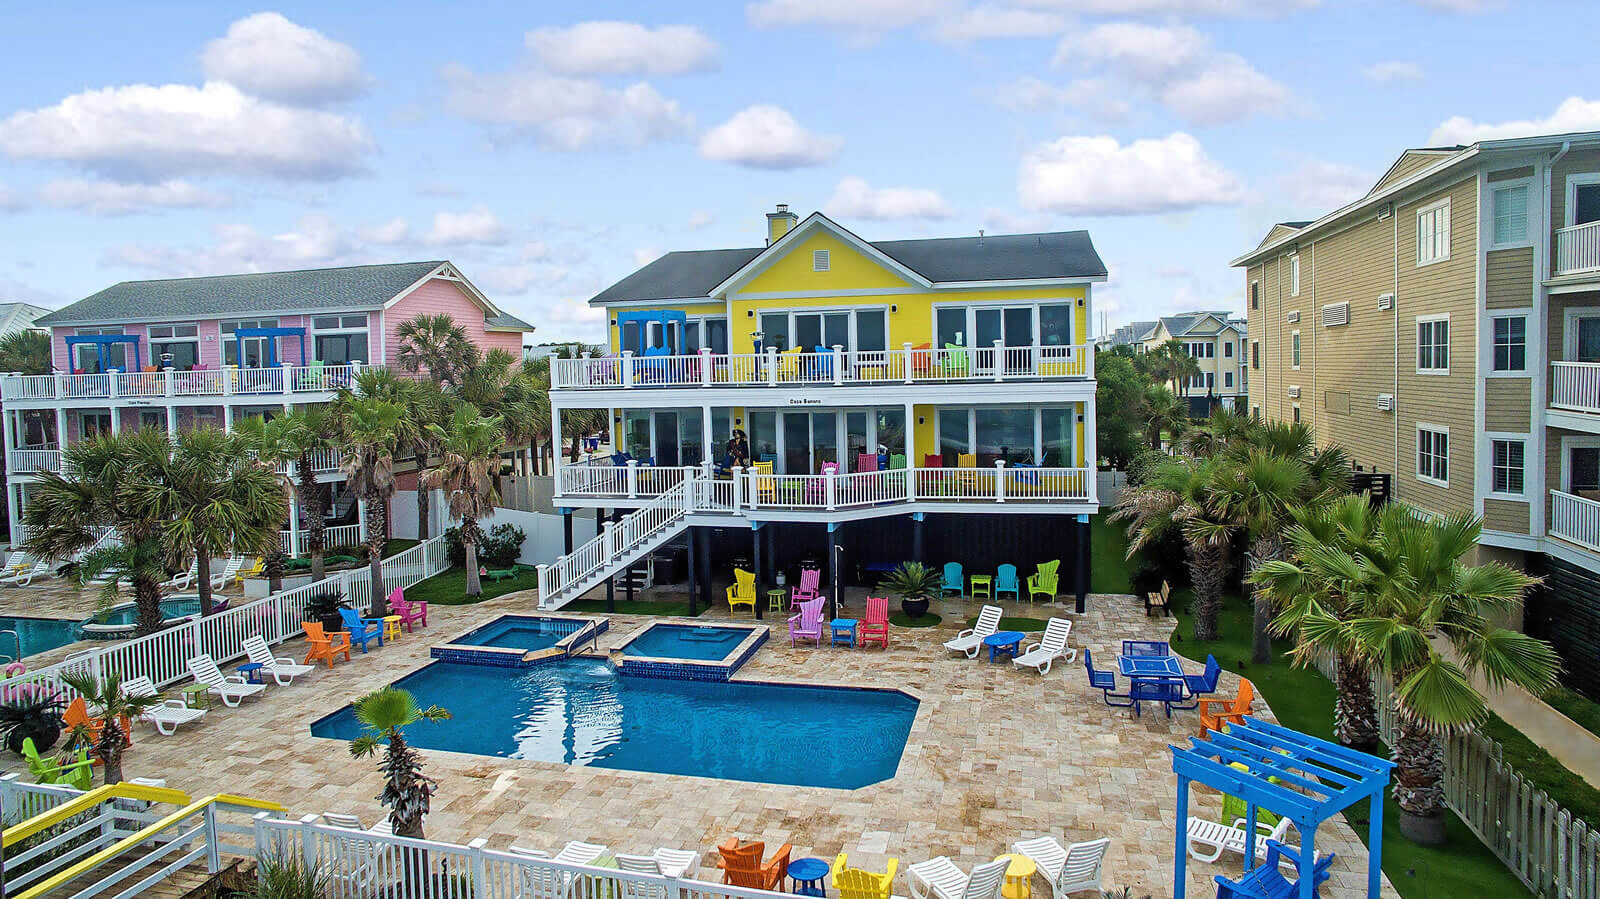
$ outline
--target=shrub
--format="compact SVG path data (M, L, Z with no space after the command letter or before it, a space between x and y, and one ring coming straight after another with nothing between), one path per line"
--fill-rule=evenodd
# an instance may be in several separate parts
M259 860L254 888L242 895L248 899L321 899L328 894L332 882L319 866L308 866L299 855L291 853L286 855L266 855Z
M516 563L526 538L525 532L516 526L508 523L497 525L485 532L480 529L476 539L478 563L484 567L498 569L510 568ZM444 534L449 560L452 566L465 567L465 549L462 543L460 527L452 526Z
M1156 468L1171 461L1171 457L1162 451L1146 449L1133 457L1127 468L1127 486L1131 488L1139 486L1146 482Z
M338 610L344 603L345 598L342 592L335 590L315 594L308 600L303 614L307 620L316 620L326 617L334 617L338 615Z

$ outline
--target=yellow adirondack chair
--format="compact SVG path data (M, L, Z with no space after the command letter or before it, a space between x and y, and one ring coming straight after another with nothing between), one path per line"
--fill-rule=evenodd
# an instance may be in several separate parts
M887 872L881 874L847 866L847 854L842 852L836 858L832 867L832 879L841 899L891 899L892 886L898 867L898 859L891 857L888 861Z
M1028 589L1030 604L1033 600L1035 595L1044 595L1047 602L1053 602L1058 590L1058 571L1061 560L1053 560L1048 562L1039 563L1037 572L1028 578Z
M758 472L757 483L757 502L772 501L776 499L776 482L773 476L774 463L769 461L757 461L752 463L753 467Z
M800 381L800 355L804 351L803 347L797 346L778 354L778 381L785 383L791 383Z
M755 573L736 568L734 572L736 581L734 585L727 588L727 600L730 607L730 612L741 605L748 606L754 616L756 598L755 579Z

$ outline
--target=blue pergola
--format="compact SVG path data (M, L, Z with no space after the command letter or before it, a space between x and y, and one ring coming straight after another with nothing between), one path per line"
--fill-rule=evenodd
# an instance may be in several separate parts
M294 336L299 340L300 364L303 366L307 364L305 341L305 332L304 328L279 327L268 328L240 328L233 331L236 341L237 358L242 368L245 360L244 339L254 337L270 337L266 344L268 357L266 361L266 367L276 367L278 363L276 338Z
M619 330L620 346L627 346L627 329L631 326L637 329L637 343L642 355L647 354L648 325L655 323L662 326L666 347L672 352L682 352L683 342L683 331L687 317L684 312L671 310L644 310L618 313L617 322ZM677 329L675 340L673 333L674 325Z
M73 358L73 348L79 345L92 345L96 347L99 366L102 372L109 370L107 363L106 352L108 347L117 344L132 344L134 358L133 371L141 370L139 346L139 337L132 335L84 335L65 337L65 343L67 348L69 368Z
M1226 732L1209 731L1206 739L1191 737L1189 747L1171 746L1178 789L1174 897L1184 899L1186 891L1187 829L1190 783L1200 782L1246 802L1244 876L1235 882L1218 876L1219 894L1263 897L1285 895L1286 884L1275 868L1252 871L1256 866L1254 843L1258 807L1291 820L1300 835L1298 897L1309 899L1314 895L1315 834L1321 823L1363 800L1370 801L1369 823L1368 896L1377 899L1380 890L1384 792L1388 785L1392 762L1248 716L1241 725L1228 725Z

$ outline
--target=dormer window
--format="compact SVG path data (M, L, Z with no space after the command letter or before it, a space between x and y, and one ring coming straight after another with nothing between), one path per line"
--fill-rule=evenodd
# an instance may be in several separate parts
M813 250L813 272L825 272L830 270L830 250Z

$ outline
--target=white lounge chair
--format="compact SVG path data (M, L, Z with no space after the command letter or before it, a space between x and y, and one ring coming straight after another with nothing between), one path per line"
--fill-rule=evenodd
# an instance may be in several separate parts
M922 862L914 863L908 867L908 879L912 896L919 899L998 899L1004 883L1005 873L1010 863L1006 858L975 866L970 875L964 873L947 857L941 856Z
M187 706L181 699L167 698L160 704L146 709L140 716L140 720L149 722L163 735L173 735L180 725L196 721L204 717L207 711L205 708L194 708ZM120 688L127 696L160 696L159 692L149 678L143 676L123 681Z
M34 562L31 566L8 577L0 578L0 584L6 584L24 587L29 586L35 577L50 575L50 564L42 560Z
M630 872L680 878L697 870L699 865L699 853L692 851L657 848L651 856L628 855L620 853L614 853L619 869Z
M348 837L341 837L333 842L324 861L330 878L335 884L335 895L377 895L379 882L395 869L395 860L392 856L392 846L363 836L388 836L393 834L387 816L371 828L363 828L358 818L354 815L324 812L321 816L328 826L351 832Z
M370 828L363 827L358 816L340 813L323 812L321 816L330 826L382 835L393 835L392 821L386 815Z
M1012 844L1013 851L1034 861L1039 874L1051 885L1051 897L1059 897L1082 891L1100 892L1103 873L1103 862L1111 841L1107 838L1075 843L1064 848L1055 838L1046 836L1034 839L1017 841Z
M961 630L955 638L942 644L947 651L964 653L969 659L977 657L981 649L983 639L997 632L1002 615L1001 606L983 606L974 628Z
M1187 819L1187 848L1189 855L1197 860L1210 863L1217 861L1225 851L1243 855L1246 843L1245 818L1237 818L1232 826L1192 816ZM1283 818L1273 827L1258 820L1256 825L1255 846L1256 858L1264 862L1268 853L1267 842L1270 838L1283 843L1290 824L1289 818Z
M265 689L265 684L250 684L243 675L224 675L210 656L202 654L187 660L188 669L198 683L206 685L210 693L217 694L227 707L238 707L245 698L261 694Z
M213 572L211 576L211 586L215 589L224 589L232 579L237 576L244 563L244 559L240 557L229 557L221 573Z
M188 590L198 576L198 562L192 562L187 571L177 575L165 582L161 586L174 588L180 590Z
M31 567L33 561L27 552L22 550L18 550L10 552L2 568L6 574L14 574Z
M1076 659L1076 650L1066 646L1073 622L1067 619L1055 617L1048 620L1046 629L1039 642L1030 644L1024 647L1025 651L1013 659L1014 665L1019 668L1034 668L1042 675L1048 674L1054 660L1059 659L1070 662Z
M262 665L262 673L271 675L277 684L284 686L290 685L297 676L309 673L315 670L315 666L296 663L290 658L274 657L271 649L262 637L255 635L244 638L243 647L250 662Z

